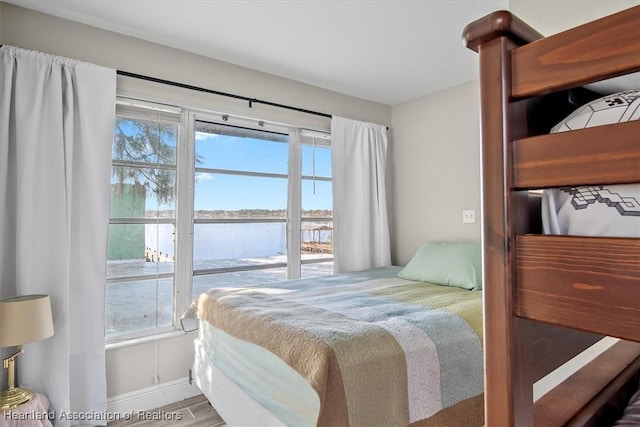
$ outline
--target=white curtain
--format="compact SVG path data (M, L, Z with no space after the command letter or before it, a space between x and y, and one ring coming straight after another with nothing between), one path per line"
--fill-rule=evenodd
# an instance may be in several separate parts
M104 325L105 266L109 208L111 150L115 112L115 70L73 60L4 45L0 50L0 205L0 296L42 293L51 296L55 335L45 340L26 345L24 354L17 359L19 385L47 395L55 412L106 411L106 391ZM70 425L69 421L57 420L56 426Z
M334 272L358 271L390 265L390 248L385 179L387 155L387 138L385 126L333 116L331 128L332 142L333 203L334 243Z

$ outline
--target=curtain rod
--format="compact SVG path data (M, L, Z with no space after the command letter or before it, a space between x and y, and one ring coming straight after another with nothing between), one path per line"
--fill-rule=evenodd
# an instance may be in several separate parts
M331 114L324 113L306 109L286 105L258 99L209 89L205 88L172 81L120 70L116 70L118 75L144 80L176 87L218 95L246 101L249 103L249 107L252 108L252 103L257 103L269 106L291 110L308 114L320 116L328 118L332 118ZM4 45L0 44L0 49ZM385 129L389 130L388 125Z
M261 104L295 111L329 118L333 118L331 114L324 113L315 111L276 103L272 102L219 91L209 89L177 82L124 71L120 70L116 70L118 75L139 79L181 88L218 95L246 101L249 103L249 107L252 108L252 103Z

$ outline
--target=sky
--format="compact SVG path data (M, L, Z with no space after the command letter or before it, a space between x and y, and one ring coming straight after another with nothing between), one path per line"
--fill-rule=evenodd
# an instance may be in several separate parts
M287 209L287 180L267 177L254 177L205 173L198 173L195 194L195 210L221 209L225 210L248 209ZM288 174L288 143L198 132L196 138L196 153L201 162L196 167L281 174ZM318 147L305 146L303 150L303 175L313 175L315 159L315 176L331 177L331 164L330 149ZM304 180L303 185L303 209L331 209L331 183L316 180L314 193L312 180Z
M221 169L286 175L288 171L288 137L284 135L273 135L278 141L212 133L212 130L207 132L196 132L195 150L198 159L197 168ZM194 205L194 210L222 210L259 209L278 210L287 208L287 180L283 178L263 177L208 173L204 171L196 171L196 179ZM331 157L330 148L302 145L302 175L331 177ZM302 210L321 209L332 209L331 182L303 180L302 189ZM152 192L147 193L146 209L175 210L175 202L159 207ZM129 136L137 131L125 121L120 128ZM163 138L168 145L176 147L175 135L171 138L167 137ZM112 176L112 183L117 179Z

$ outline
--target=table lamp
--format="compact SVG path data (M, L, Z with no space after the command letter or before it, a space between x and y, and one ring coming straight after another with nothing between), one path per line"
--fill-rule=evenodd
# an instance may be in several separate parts
M24 295L0 299L0 347L10 347L17 346L17 351L3 359L3 368L8 369L8 389L0 393L0 412L12 409L31 400L34 395L32 391L15 387L14 359L24 351L23 345L29 342L41 340L54 335L50 301L49 295Z

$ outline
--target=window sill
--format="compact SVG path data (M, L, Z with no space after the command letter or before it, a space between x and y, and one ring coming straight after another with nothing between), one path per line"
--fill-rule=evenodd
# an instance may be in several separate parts
M133 338L110 342L106 343L105 347L106 351L114 350L125 347L133 346L150 342L173 338L181 336L188 334L189 333L182 330L175 330L172 331Z

